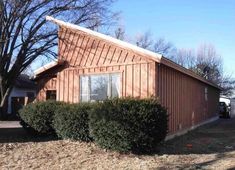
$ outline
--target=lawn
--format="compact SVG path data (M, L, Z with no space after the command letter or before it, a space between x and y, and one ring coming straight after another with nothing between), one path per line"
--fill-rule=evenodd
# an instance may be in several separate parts
M20 128L0 128L0 169L231 169L235 168L235 119L221 119L217 121L199 128L183 136L171 140L160 146L154 154L150 155L144 155L122 154L115 152L103 150L99 148L93 143L88 143L74 142L66 140L57 140L53 138L34 138L30 137Z

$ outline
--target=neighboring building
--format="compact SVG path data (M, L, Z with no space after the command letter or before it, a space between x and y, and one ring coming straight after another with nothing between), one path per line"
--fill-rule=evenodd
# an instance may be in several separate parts
M230 98L223 95L220 95L220 100L219 98L220 104L220 116L225 118L229 118L233 115L230 114L232 114L231 110L232 112L231 104L231 100Z
M221 102L225 102L227 104L225 105L230 105L231 103L231 99L228 97L221 95L220 96L219 102L220 101Z
M143 98L154 96L159 97L160 103L168 109L169 117L169 135L189 129L209 120L214 119L218 117L220 88L214 84L190 71L163 57L163 56L116 39L84 28L49 17L48 19L59 25L59 30L58 35L59 39L58 54L58 61L50 64L46 67L36 71L35 79L39 85L37 99L44 100L51 98L61 101L72 103L87 101L102 100L108 97L124 97L129 96Z
M30 80L29 76L27 75L21 74L16 80L15 85L12 90L8 98L8 104L7 113L12 115L16 115L17 114L19 109L23 107L25 105L31 102L35 99L36 93L36 85L34 81Z
M231 105L231 117L235 117L235 98L230 99L231 103L230 101Z

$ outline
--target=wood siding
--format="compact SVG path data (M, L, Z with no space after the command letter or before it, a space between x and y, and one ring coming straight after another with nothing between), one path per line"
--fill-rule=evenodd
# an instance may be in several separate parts
M155 87L155 61L151 60L146 57L139 54L131 50L119 47L109 42L103 40L78 31L74 31L70 29L60 28L59 35L59 60L65 60L67 64L67 68L57 74L57 100L62 101L73 103L79 102L80 98L79 92L80 92L80 75L95 74L120 73L120 83L121 85L120 96L145 97L149 97L156 94Z
M219 102L219 90L196 79L186 75L169 67L162 64L158 64L156 68L156 72L158 73L157 80L157 88L158 86L157 94L163 106L167 108L169 115L169 133L172 134L177 131L183 130L189 128L198 124L210 118L217 116L218 112ZM205 94L205 88L209 89L207 95L207 101Z
M218 111L219 93L219 89L215 87L210 83L197 76L192 73L184 73L186 69L174 69L179 67L167 60L162 59L162 63L159 63L149 57L130 49L118 46L110 41L104 40L81 31L59 26L59 36L58 59L65 61L65 66L56 72L55 76L52 78L46 76L39 80L39 87L38 100L45 100L46 90L56 89L57 95L56 93L57 100L72 103L76 103L80 101L80 79L81 75L115 73L120 73L120 96L123 97L129 96L143 98L153 96L159 97L161 103L168 109L169 117L169 134L189 128L215 116ZM208 100L205 99L205 88L208 88ZM171 64L175 67L170 67Z
M49 90L56 90L56 86L57 80L56 76L47 76L49 77L44 77L37 80L37 93L36 100L43 101L47 100L46 99L46 91Z

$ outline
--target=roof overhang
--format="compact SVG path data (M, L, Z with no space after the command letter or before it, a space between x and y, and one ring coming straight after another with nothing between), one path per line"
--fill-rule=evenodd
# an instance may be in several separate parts
M220 90L224 90L222 88L210 81L199 75L198 75L192 71L184 67L179 65L172 61L164 57L162 57L161 62L163 64L174 69L187 75L200 81L216 88Z
M48 70L49 70L58 66L60 66L64 64L64 61L62 61L57 59L41 67L34 71L34 75L33 79L35 79L41 74L42 74Z

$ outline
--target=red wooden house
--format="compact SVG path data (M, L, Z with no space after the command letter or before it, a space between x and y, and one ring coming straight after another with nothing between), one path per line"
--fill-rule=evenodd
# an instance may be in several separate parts
M37 100L55 99L59 101L74 103L88 101L102 100L108 97L121 97L130 96L144 98L152 96L158 96L162 105L168 108L169 116L169 126L170 134L176 134L176 132L182 132L214 118L217 117L220 89L219 87L187 69L182 67L160 55L133 45L85 28L58 20L51 17L46 18L59 26L58 37L59 44L58 47L58 60L47 65L36 71L36 80L38 84L38 93Z

